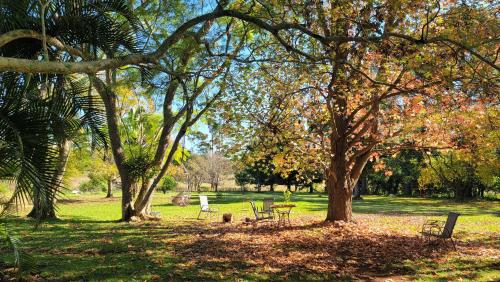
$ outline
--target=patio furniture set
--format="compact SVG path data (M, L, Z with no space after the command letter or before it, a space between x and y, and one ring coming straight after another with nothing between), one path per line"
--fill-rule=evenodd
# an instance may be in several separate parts
M253 200L248 200L256 222L267 221L275 221L278 226L283 225L291 225L290 216L292 209L297 206L293 204L275 204L273 198L267 198L263 200L263 204L260 209ZM207 213L211 222L212 220L212 215L220 213L217 208L211 207L209 205L207 196L203 195L199 195L200 203L200 210L197 219L199 219L203 213ZM244 211L248 211L245 208Z
M292 208L297 206L293 204L274 204L274 199L269 198L263 200L263 207L259 210L254 201L250 201L253 213L256 221L273 221L277 219L276 223L278 226L283 225L291 225L290 216Z
M263 221L274 222L279 226L291 225L290 216L292 209L297 206L293 204L275 204L273 198L267 198L263 200L263 206L259 209L254 200L248 199L244 201L250 203L251 209L255 218L255 222L259 222ZM459 214L454 212L449 212L446 221L430 220L426 221L422 227L420 234L421 238L429 243L434 239L441 242L446 245L447 242L451 242L453 249L456 250L455 240L453 241L452 236ZM212 220L212 215L215 215L219 213L219 209L209 206L207 195L200 195L200 210L197 219L200 219L202 213L207 213L211 222ZM188 205L189 200L189 195L179 195L172 198L172 202L182 206ZM243 211L247 211L249 210L243 207ZM224 214L227 215L231 216L231 214Z

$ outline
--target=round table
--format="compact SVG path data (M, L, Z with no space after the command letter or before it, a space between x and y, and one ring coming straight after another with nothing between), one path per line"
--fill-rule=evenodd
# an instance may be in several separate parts
M275 205L271 205L271 208L277 212L278 216L278 226L281 224L286 225L287 220L290 226L291 225L290 218L291 209L297 206L294 204L273 204Z

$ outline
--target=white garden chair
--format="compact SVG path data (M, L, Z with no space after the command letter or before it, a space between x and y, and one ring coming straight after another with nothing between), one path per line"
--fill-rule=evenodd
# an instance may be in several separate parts
M216 214L220 211L218 209L214 208L210 208L208 201L208 197L205 195L201 195L199 196L200 202L200 211L198 215L197 219L200 219L201 214L204 213L208 213L209 215L210 221L212 221L212 214Z

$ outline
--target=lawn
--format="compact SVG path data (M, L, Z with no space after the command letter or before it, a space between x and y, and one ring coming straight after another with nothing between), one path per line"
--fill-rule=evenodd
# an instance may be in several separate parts
M170 198L173 194L155 194L153 210L161 213L162 220L158 222L117 223L120 213L120 198L104 199L104 195L73 195L59 202L60 220L44 224L33 230L33 222L20 217L8 219L9 227L22 239L25 250L34 256L38 263L38 269L32 277L42 280L206 280L246 281L251 280L394 280L445 280L495 281L500 279L499 265L500 203L481 201L462 203L432 199L367 196L361 201L354 201L354 224L324 224L327 200L326 195L297 193L291 198L297 206L292 215L292 227L279 229L267 224L247 225L240 220L250 215L250 205L244 201L249 198L257 201L272 195L268 193L235 193L209 194L209 202L223 212L231 212L237 220L230 224L214 223L195 219L199 211L197 193L193 194L190 207L171 206ZM435 248L422 243L416 236L421 224L428 218L444 219L447 211L457 211L462 214L458 220L455 236L459 240L456 252L442 246ZM6 250L0 250L0 262L7 255ZM281 202L282 193L274 193L273 197Z

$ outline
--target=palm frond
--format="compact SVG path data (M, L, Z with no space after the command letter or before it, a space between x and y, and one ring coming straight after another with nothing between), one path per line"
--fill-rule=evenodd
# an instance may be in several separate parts
M14 259L14 267L18 269L19 275L22 271L26 271L36 269L36 262L34 258L30 255L22 250L22 245L21 240L17 237L11 234L6 226L0 223L0 246L4 245L3 246L8 249L12 250L12 254Z

